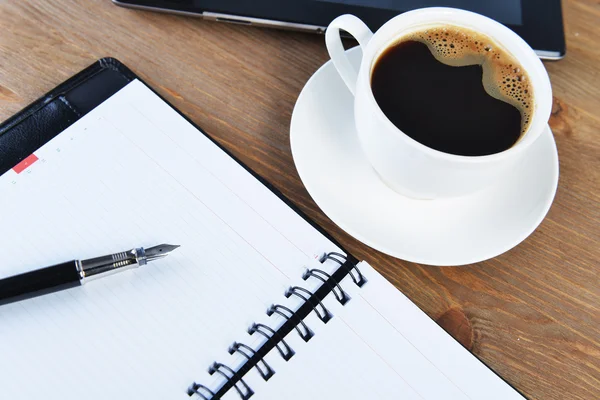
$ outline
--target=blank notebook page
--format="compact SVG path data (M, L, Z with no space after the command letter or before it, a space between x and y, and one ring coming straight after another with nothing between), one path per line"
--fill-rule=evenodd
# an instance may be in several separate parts
M238 369L246 359L226 351L236 340L257 349L266 339L246 331L256 321L277 329L286 320L264 313L271 304L282 304L295 310L302 304L299 299L282 295L291 284L314 291L322 283L315 279L301 280L304 270L317 267L332 273L338 265L329 261L322 265L316 259L325 252L341 250L292 210L286 204L139 81L135 80L34 153L38 160L19 174L12 169L0 177L0 250L2 254L0 278L73 259L85 259L141 246L149 247L163 243L182 245L165 259L54 294L0 306L0 399L190 399L186 389L195 381L216 390L224 383L224 378L207 372L214 360ZM276 372L266 383L254 369L243 378L259 399L520 399L520 395L472 356L365 262L359 265L368 282L360 289L348 278L340 283L352 299L343 307L330 294L323 303L335 315L326 325L312 313L305 321L316 335L305 343L294 330L285 339L296 354L287 362L274 350L264 358ZM233 389L224 398L240 398Z

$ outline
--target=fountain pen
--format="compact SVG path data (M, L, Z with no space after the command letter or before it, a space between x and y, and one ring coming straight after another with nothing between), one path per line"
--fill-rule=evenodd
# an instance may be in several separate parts
M165 257L179 246L175 245L162 244L146 249L139 247L131 250L84 260L74 260L28 272L0 280L0 305L6 304L82 285L88 281L121 271L144 265L151 261Z

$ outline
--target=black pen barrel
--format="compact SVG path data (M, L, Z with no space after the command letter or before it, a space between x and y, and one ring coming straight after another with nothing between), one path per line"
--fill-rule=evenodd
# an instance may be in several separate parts
M52 266L10 277L4 279L0 279L0 305L6 304L62 290L81 285L80 274L77 261L74 260Z

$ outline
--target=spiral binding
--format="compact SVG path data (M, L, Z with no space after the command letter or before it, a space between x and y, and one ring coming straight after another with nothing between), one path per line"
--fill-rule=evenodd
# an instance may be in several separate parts
M352 264L351 271L350 269L349 273L352 279L357 286L362 287L367 281L356 265ZM345 264L348 258L342 254L335 252L330 252L320 259L321 263L327 260L331 260L337 262L341 267ZM354 274L351 272L354 271Z
M272 305L267 311L267 315L270 316L276 313L281 316L287 319L293 319L297 321L297 323L294 327L302 339L307 343L314 335L314 334L302 319L301 319L290 309L282 305ZM289 316L280 310L284 310L291 314ZM302 326L303 330L300 328Z
M234 344L230 347L229 352L231 354L238 352L242 355L249 360L256 354L256 351L250 347L242 343L234 342ZM268 365L264 359L260 359L263 365L263 369L257 364L255 367L258 371L262 378L267 381L273 376L274 370ZM247 350L252 355L248 355Z
M292 295L296 295L305 301L305 302L310 304L317 315L324 323L327 323L333 316L320 300L318 301L318 305L315 305L313 301L310 301L310 297L313 296L311 292L304 288L296 286L289 288L285 293L285 297L288 298ZM305 293L309 295L306 297L300 293ZM318 306L322 307L319 310Z
M302 278L306 280L311 277L316 278L320 280L325 284L330 286L332 292L338 301L344 306L350 298L346 293L336 281L330 282L333 280L329 274L319 269L308 269L304 274ZM337 287L338 291L335 290Z
M265 337L267 341L257 351L240 342L234 342L229 349L229 354L240 353L247 361L236 371L221 363L215 362L210 366L208 371L210 375L217 373L225 378L226 382L218 391L214 392L205 386L195 382L189 387L187 392L190 397L196 395L203 400L219 400L229 389L234 388L243 400L249 399L254 393L242 377L254 366L265 381L269 380L276 372L264 361L264 356L275 347L286 362L291 359L295 353L283 338L290 332L293 328L306 343L314 336L314 332L304 323L304 319L312 310L323 323L327 323L334 315L325 307L320 299L324 298L327 294L332 293L340 304L345 305L352 298L341 288L340 281L348 274L357 286L362 287L367 281L355 264L348 262L348 258L342 254L334 252L324 254L319 260L322 264L329 259L346 268L339 268L333 274L329 274L319 269L308 269L302 276L303 280L314 278L322 281L323 285L313 293L303 287L295 286L288 288L285 293L286 297L296 296L302 299L304 303L298 310L294 311L287 307L279 304L273 304L267 311L268 317L276 313L287 320L277 332L265 324L255 323L247 330L250 335L257 333Z
M280 335L276 331L269 327L263 324L254 323L248 331L249 334L258 333L264 336L268 340L276 336L279 339L276 345L276 347L282 357L285 361L289 361L295 353ZM271 336L267 333L265 331L270 332Z
M254 393L252 390L238 374L229 367L223 364L214 362L209 369L209 374L213 375L214 373L218 373L222 375L226 380L232 380L236 378L239 381L232 384L242 399L245 400L249 399ZM231 376L227 375L223 370L230 372ZM241 384L242 388L238 387L238 383Z
M188 390L188 395L193 396L191 395L196 394L199 396L204 400L210 400L216 395L210 389L205 386L200 384L194 383ZM207 394L211 397L206 397L205 393L209 393Z

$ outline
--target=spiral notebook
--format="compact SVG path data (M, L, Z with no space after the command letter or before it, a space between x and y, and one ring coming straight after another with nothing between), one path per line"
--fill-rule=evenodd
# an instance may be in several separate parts
M0 238L3 260L0 277L75 258L82 259L137 246L151 246L165 241L182 247L163 260L69 290L0 307L0 398L12 400L42 398L48 400L173 399L522 399L521 395L459 344L365 262L358 262L198 130L137 78L46 143L18 165L0 176Z

